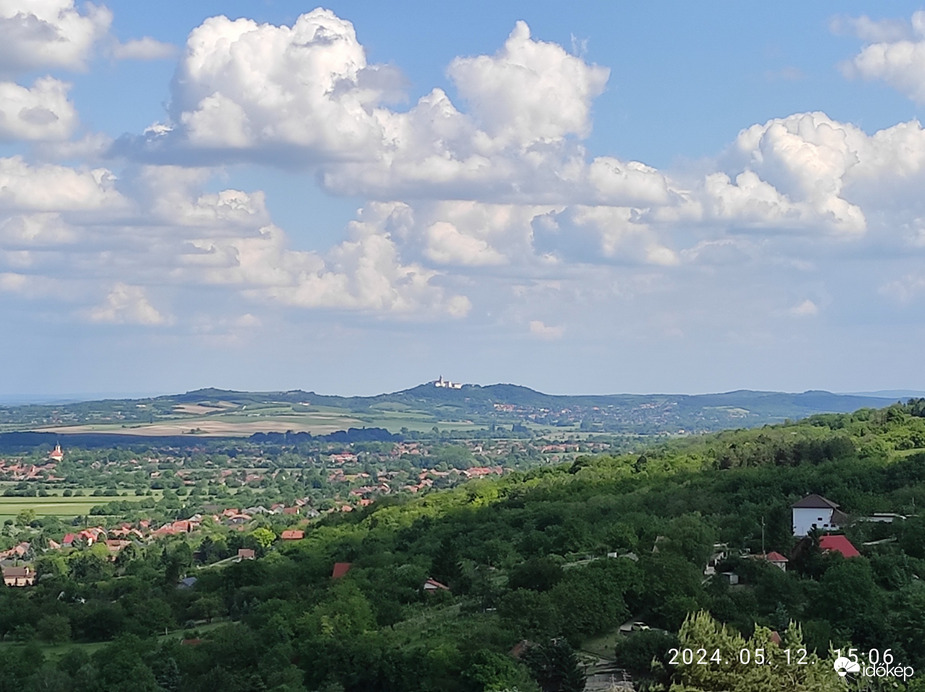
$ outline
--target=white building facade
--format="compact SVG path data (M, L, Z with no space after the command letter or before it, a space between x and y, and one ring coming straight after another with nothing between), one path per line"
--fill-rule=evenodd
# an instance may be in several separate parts
M814 494L806 497L792 505L792 521L793 535L797 537L804 537L814 528L823 531L836 530L846 522L846 516L838 509L839 505L821 496Z

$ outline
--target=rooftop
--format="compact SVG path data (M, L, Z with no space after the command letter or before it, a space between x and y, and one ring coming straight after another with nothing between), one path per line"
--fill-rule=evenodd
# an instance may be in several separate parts
M792 505L792 508L826 508L836 510L839 506L839 505L817 494L810 494Z

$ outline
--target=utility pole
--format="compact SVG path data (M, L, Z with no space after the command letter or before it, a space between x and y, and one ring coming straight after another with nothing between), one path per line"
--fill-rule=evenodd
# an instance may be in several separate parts
M761 520L762 532L761 534L762 538L762 555L766 557L765 540L765 519L763 515Z

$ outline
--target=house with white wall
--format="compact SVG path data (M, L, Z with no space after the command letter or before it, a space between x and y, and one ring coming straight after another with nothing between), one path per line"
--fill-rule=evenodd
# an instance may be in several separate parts
M847 523L847 516L838 509L839 505L817 494L811 494L792 505L792 521L793 535L797 537L805 536L814 528L825 531L830 530L836 530Z

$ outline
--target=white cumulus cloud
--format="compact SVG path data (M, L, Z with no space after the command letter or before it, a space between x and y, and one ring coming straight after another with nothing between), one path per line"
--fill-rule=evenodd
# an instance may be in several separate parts
M901 30L895 23L879 23L857 20L858 33L862 39L871 40L845 67L846 73L867 79L884 81L919 104L925 103L925 11L920 10L914 13L906 31Z
M107 8L87 2L79 9L73 0L0 0L0 74L12 74L35 69L52 68L83 69L95 42L107 33L112 20L112 14Z
M378 68L368 68L364 48L358 43L352 24L326 10L318 9L300 16L291 27L256 23L248 19L231 20L223 16L210 18L191 32L175 78L170 111L174 123L182 128L182 135L192 147L242 150L296 145L319 155L332 156L354 155L382 137L381 127L373 109L384 93Z
M819 308L816 303L809 299L805 299L797 304L790 308L789 312L792 316L799 317L811 317L817 315L819 312Z
M113 286L103 303L87 312L87 316L90 321L100 323L127 324L151 326L167 324L171 319L159 311L149 302L144 288L119 282Z
M546 325L543 321L537 320L531 320L528 325L530 334L540 339L547 340L557 340L564 336L565 329L561 326L554 326Z
M6 210L21 210L58 212L63 211L112 209L124 207L125 201L115 187L115 176L106 168L79 170L65 166L51 165L31 165L20 156L0 158L0 213Z
M503 47L495 56L454 59L448 70L461 95L471 106L480 126L492 137L507 142L526 144L537 141L557 140L569 135L585 136L590 132L590 104L603 90L609 76L609 69L586 64L581 58L569 54L560 45L532 40L526 22L518 21Z
M142 61L169 59L175 57L180 50L172 44L159 41L151 37L142 37L144 38L130 40L124 43L116 43L112 49L113 57L120 60L144 60Z
M28 141L61 140L68 138L76 127L78 119L76 111L68 98L68 92L70 85L50 77L39 78L30 89L11 82L0 82L0 140L24 140Z

